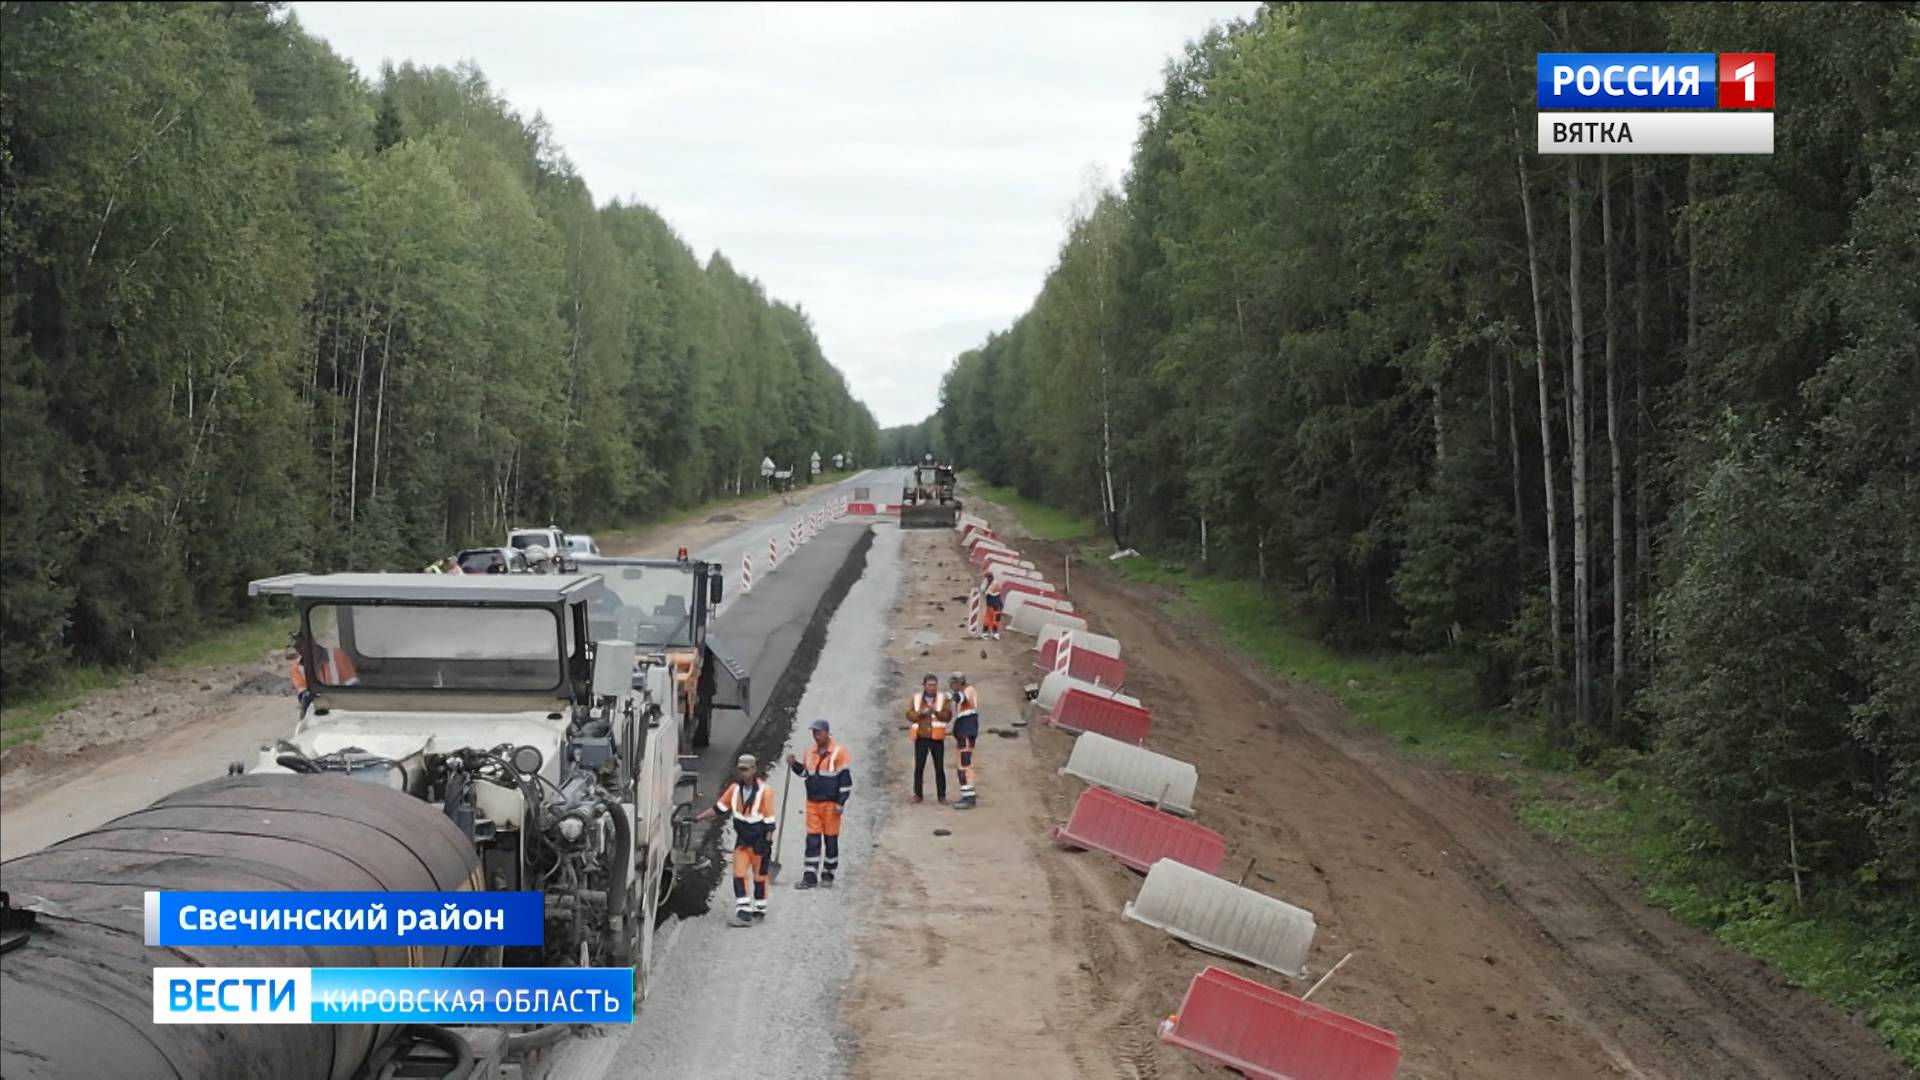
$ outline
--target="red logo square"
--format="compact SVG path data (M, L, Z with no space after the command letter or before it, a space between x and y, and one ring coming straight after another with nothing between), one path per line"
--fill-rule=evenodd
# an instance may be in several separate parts
M1775 77L1774 54L1768 53L1718 53L1718 107L1722 109L1774 109Z

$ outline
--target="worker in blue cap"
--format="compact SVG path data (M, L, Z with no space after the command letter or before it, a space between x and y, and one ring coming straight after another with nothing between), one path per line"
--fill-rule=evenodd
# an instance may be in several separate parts
M805 869L797 888L833 887L839 864L839 840L843 810L851 792L852 780L849 755L831 736L830 725L826 719L816 719L810 726L813 742L803 761L790 754L785 758L793 773L804 778L806 801L806 826Z

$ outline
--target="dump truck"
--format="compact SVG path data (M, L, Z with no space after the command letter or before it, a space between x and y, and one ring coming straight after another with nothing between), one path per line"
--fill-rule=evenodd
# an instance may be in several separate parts
M930 454L926 462L914 468L911 481L903 488L900 522L902 528L952 528L957 526L962 507L955 493L955 476L951 465L934 464Z
M694 727L668 647L597 635L622 624L594 614L613 594L599 574L514 575L353 574L284 575L251 583L252 594L291 596L298 620L296 643L305 684L292 737L262 748L247 775L284 773L346 778L399 791L442 810L477 855L483 889L545 893L545 945L504 949L498 961L507 965L634 967L637 1003L645 997L655 920L674 883L676 869L693 863L693 822L699 782L682 755Z

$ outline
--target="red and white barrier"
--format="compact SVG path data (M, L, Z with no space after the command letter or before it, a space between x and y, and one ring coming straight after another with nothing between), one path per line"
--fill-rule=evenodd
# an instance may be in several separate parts
M1395 1034L1210 965L1193 979L1176 1014L1160 1028L1161 1039L1253 1078L1268 1080L1392 1080L1402 1054Z
M778 563L777 542L775 538L770 538L768 544L767 566L770 572Z
M1076 686L1070 686L1061 692L1046 716L1047 725L1072 734L1094 733L1134 746L1142 745L1151 731L1151 712L1141 704L1124 699L1126 695Z
M967 621L967 630L970 637L977 637L981 635L983 628L983 608L984 604L981 590L975 588L970 591Z
M1160 859L1171 859L1213 875L1218 873L1226 855L1226 843L1219 833L1094 785L1082 792L1067 823L1053 830L1053 839L1063 846L1106 852L1130 868L1145 874Z
M752 559L750 554L743 553L742 558L740 576L742 594L750 593L753 581Z

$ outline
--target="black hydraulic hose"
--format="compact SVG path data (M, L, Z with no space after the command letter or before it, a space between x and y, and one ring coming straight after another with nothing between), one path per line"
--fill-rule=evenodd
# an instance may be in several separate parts
M568 1035L571 1025L557 1023L545 1025L528 1032L508 1034L506 1040L509 1057L529 1053L555 1045Z
M450 1029L435 1025L415 1024L405 1026L396 1034L398 1039L415 1039L435 1045L446 1051L453 1059L452 1063L442 1075L453 1080L466 1080L475 1069L476 1061L471 1048L466 1041ZM382 1072L383 1076L395 1075L391 1071L393 1067L390 1063Z

